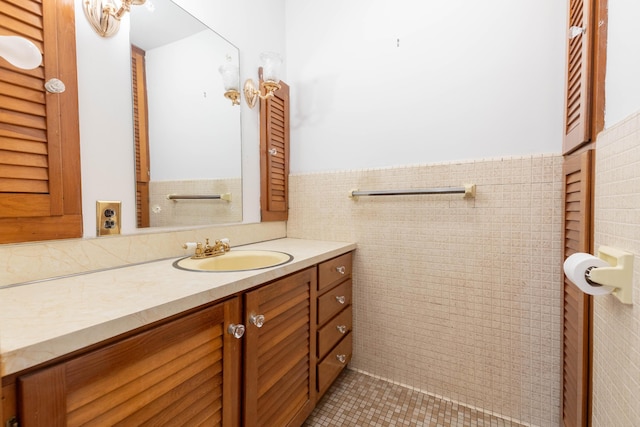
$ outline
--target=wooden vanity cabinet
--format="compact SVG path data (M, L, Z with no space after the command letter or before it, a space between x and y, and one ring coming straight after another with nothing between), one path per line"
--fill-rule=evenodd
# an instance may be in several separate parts
M260 426L270 427L291 426L300 426L312 411L316 402L315 360L316 278L316 267L314 266L268 284L245 294L245 315L246 331L245 338L244 427Z
M321 263L318 267L318 285L316 329L317 351L316 356L317 374L317 400L320 399L350 361L352 356L352 252Z
M198 425L232 427L300 427L313 410L317 401L351 360L351 272L352 254L348 253L260 286L223 301L212 303L105 342L60 358L45 365L3 378L3 425L14 416L22 427L54 427L88 425L129 426ZM245 325L244 337L237 339L229 331L230 325Z
M231 323L241 323L240 298L236 297L184 316L90 352L17 378L19 426L23 427L40 426L46 427L92 425L126 426L197 425L238 427L240 416L241 340L235 338L226 331Z

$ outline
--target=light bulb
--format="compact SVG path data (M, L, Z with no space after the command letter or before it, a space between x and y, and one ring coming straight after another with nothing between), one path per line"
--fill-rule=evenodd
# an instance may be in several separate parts
M0 36L0 55L13 65L19 68L28 70L37 68L42 63L42 56L38 48L30 41L22 37L16 36Z

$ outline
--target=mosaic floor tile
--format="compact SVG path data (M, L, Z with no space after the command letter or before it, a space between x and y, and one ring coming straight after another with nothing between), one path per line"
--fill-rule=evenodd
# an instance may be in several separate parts
M426 394L354 371L346 369L318 404L314 411L306 421L303 427L399 427L403 426L422 427L521 427L522 425L448 401L436 398Z

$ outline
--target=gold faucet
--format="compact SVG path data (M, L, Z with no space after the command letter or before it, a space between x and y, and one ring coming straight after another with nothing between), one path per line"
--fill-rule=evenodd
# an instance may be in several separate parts
M230 249L229 240L225 238L226 239L215 240L214 244L210 245L208 237L203 245L202 243L198 242L196 246L194 255L190 258L194 259L198 259L222 255L231 250Z

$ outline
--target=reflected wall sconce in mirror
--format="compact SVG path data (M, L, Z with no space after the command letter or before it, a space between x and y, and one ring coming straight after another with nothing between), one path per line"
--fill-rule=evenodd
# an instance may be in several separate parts
M103 37L109 37L115 34L119 29L121 17L129 11L132 5L143 5L147 0L121 0L119 8L116 4L116 0L83 0L83 8L86 16L90 24L99 35Z
M224 96L232 101L232 105L240 105L239 78L239 67L231 62L231 58L227 55L227 62L223 63L219 68L219 71L222 77L224 87L225 91Z
M0 36L0 57L2 57L8 62L17 68L29 70L39 67L42 62L42 54L34 43L23 37L17 36Z
M271 52L266 52L259 55L262 63L262 86L265 90L265 94L262 96L261 89L257 89L253 80L248 78L245 82L243 92L244 90L245 100L250 108L254 108L258 98L262 99L266 99L272 96L276 90L280 89L280 70L283 60L279 54Z

